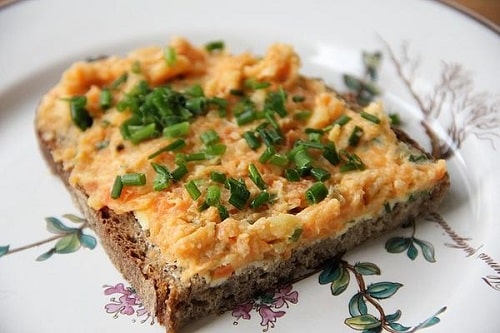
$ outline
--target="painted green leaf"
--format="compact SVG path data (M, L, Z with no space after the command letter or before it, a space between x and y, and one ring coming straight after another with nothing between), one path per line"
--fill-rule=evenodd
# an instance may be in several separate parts
M58 240L56 244L55 245L55 252L62 254L71 253L77 251L80 247L81 246L80 241L77 234L76 233L72 233Z
M411 239L410 238L398 237L393 237L388 240L385 245L386 250L391 253L400 253L404 251L409 247L411 243Z
M55 248L51 248L50 250L42 254L36 258L36 261L44 261L50 258L55 252Z
M350 281L350 277L349 273L345 268L341 267L340 268L340 274L338 278L332 281L331 288L332 295L336 296L341 294L341 293L345 291L348 286Z
M417 327L422 328L424 328L432 326L440 322L440 319L437 317L431 317Z
M362 275L378 275L382 274L378 266L372 263L366 262L365 262L356 263L354 267L356 271L357 272Z
M387 315L385 317L388 322L394 322L400 319L400 318L402 314L401 310L398 309L395 313Z
M64 214L63 217L71 221L71 222L81 224L86 222L88 221L84 218L82 218L73 214Z
M72 228L66 226L58 219L54 217L48 217L44 220L46 220L47 226L47 230L51 232L51 233L60 234L65 234L72 233L78 231L78 229Z
M345 319L345 324L352 328L356 330L366 330L376 328L380 326L381 326L381 322L377 318L370 314L364 314L366 315L361 315Z
M359 293L358 293L353 296L349 302L349 312L352 317L363 315L368 313L368 310L363 295Z
M329 262L319 276L319 283L322 284L328 284L330 283L339 277L340 273L340 264L339 260L334 260L330 262Z
M399 332L404 332L410 330L411 327L408 327L398 323L394 322L390 323L389 322L389 326L395 330Z
M351 75L346 74L344 75L343 76L344 84L351 90L356 91L360 90L362 86L362 82L357 78Z
M11 246L7 245L5 246L0 246L0 257L1 257L6 254L9 250L9 247Z
M429 242L418 239L415 238L414 241L421 247L424 258L429 262L436 262L435 257L435 253L433 245Z
M86 248L93 249L96 247L97 243L96 238L92 236L81 233L79 236L79 240L82 246Z
M407 253L407 255L412 261L413 259L414 261L418 254L418 250L417 249L412 242L408 248Z
M367 291L371 297L378 299L383 299L388 298L395 294L400 287L402 287L402 284L393 282L377 282L379 283L375 283L368 286Z

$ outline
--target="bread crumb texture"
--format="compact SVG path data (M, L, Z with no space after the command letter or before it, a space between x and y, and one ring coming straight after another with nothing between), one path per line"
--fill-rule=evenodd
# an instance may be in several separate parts
M294 248L338 236L360 221L379 215L399 202L406 202L416 195L430 190L446 176L446 166L444 160L434 161L414 156L421 153L398 141L381 104L373 102L363 110L354 110L321 81L307 78L299 74L300 60L292 47L284 44L271 45L262 57L248 53L232 54L226 50L208 51L203 47L196 47L183 38L173 38L166 47L153 46L136 50L125 56L73 64L63 75L59 83L42 99L37 116L37 127L44 141L53 143L52 157L70 173L70 185L83 189L88 196L88 205L96 210L108 207L118 213L133 212L144 229L148 229L149 240L159 251L162 262L179 266L185 281L197 274L215 284L249 265L259 265L289 257ZM143 80L152 88L166 85L180 91L199 84L206 98L217 97L227 102L227 113L222 116L215 108L190 120L189 132L182 137L186 144L180 150L164 152L153 158L149 156L177 139L160 135L136 144L124 139L119 127L132 115L130 110L117 110L116 104L130 93ZM265 110L267 97L274 92L285 93L286 116L274 115L281 141L273 148L278 156L287 156L300 141L318 142L322 145L333 143L341 162L332 164L325 158L321 149L307 149L314 167L326 170L331 177L322 181L328 190L327 197L311 205L304 193L318 180L308 174L295 181L287 180L285 170L295 166L289 160L283 164L258 161L267 148L265 143L252 150L244 137L245 132L259 133L256 127L271 120L263 115L248 123L237 124L237 116L243 100L257 110ZM171 171L177 168L179 155L203 151L206 147L199 135L213 129L226 150L223 154L200 160L186 162L187 173L180 181L170 181L168 187L160 191L153 190L156 173L150 162L163 165ZM215 171L244 182L251 198L241 210L228 203L231 193L224 185L211 180L210 174ZM73 124L68 99L74 96L86 96L86 108L93 120L92 126L83 131ZM128 173L143 173L147 178L144 186L126 186L117 200L110 195L116 176ZM263 191L250 179L249 164L256 166L272 199L258 208L252 208L249 201ZM217 205L203 205L209 186L220 187L220 203L227 209L228 217L221 216ZM111 90L114 104L105 111L100 105L101 92L126 73L128 79ZM340 169L354 156L361 160L364 167L348 171ZM201 194L195 201L189 194L184 185L193 179ZM359 143L351 142L354 128L361 128ZM166 61L165 50L175 53L175 61ZM351 119L343 125L334 123L345 115ZM249 88L248 82L265 83L261 88ZM379 122L367 120L363 113L373 115Z

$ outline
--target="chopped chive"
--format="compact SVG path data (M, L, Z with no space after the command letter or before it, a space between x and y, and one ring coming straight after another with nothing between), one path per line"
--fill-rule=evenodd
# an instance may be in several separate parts
M334 124L341 126L343 126L348 123L351 119L352 118L344 114L335 121Z
M360 112L361 117L376 124L378 124L380 123L380 119L376 116L367 112L363 111Z
M292 97L292 101L296 103L299 103L304 101L305 99L305 97L301 95L295 95Z
M229 213L226 207L222 205L218 205L217 207L221 221L222 221L229 217Z
M302 111L297 112L294 114L294 118L297 120L306 120L310 118L312 113L310 112L312 111L304 110Z
M110 108L112 104L112 95L109 89L107 88L103 88L100 95L100 102L99 100L100 106L100 107L102 110L106 110Z
M206 102L206 98L204 97L193 97L187 100L186 99L185 105L186 109L187 109L193 113L198 115L202 113L205 108Z
M274 148L272 147L267 147L264 151L259 158L259 162L261 163L265 163L276 153Z
M323 154L322 154L325 159L333 165L337 165L340 163L340 159L336 150L335 144L333 142L329 142L324 145L324 147Z
M359 156L353 153L350 153L345 150L340 150L339 153L342 158L343 161L344 159L345 164L340 167L340 172L346 172L356 170L364 171L367 168Z
M236 116L236 121L238 125L238 126L242 126L251 122L255 120L256 118L256 113L254 109L253 108L249 108L237 115Z
M294 144L299 145L305 147L319 150L323 150L324 148L324 144L317 142L311 141L307 141L299 140Z
M201 195L201 193L197 186L193 180L190 181L184 185L185 188L188 193L193 200L197 200Z
M282 167L285 167L288 163L289 162L287 157L286 156L281 154L275 153L270 158L268 162L271 164Z
M301 228L296 228L293 233L289 238L290 241L294 242L298 241L303 232L303 229Z
M208 52L219 51L224 49L225 47L225 45L223 41L219 40L215 41L212 41L206 44L205 43L205 48Z
M392 126L398 126L402 124L401 119L398 113L393 113L389 114L390 121Z
M264 89L270 86L271 84L268 82L261 82L257 81L254 79L250 78L250 79L245 80L244 84L246 88L252 89L253 90Z
M184 93L192 97L204 97L204 94L202 86L199 84L194 84L184 91Z
M229 203L238 209L243 209L250 196L250 193L247 188L243 180L239 181L233 178L228 178L227 182L230 192Z
M219 187L215 185L210 185L207 189L207 191L205 201L209 206L215 206L219 204L221 195L221 191Z
M131 71L136 74L142 73L141 72L141 63L137 60L132 64Z
M328 171L328 170L321 168L311 168L310 172L313 177L317 180L320 181L325 181L331 178L331 174Z
M271 127L272 128L267 128L260 126L256 129L263 141L268 147L273 146L282 142L283 141L283 137L279 131L275 128Z
M264 113L264 117L268 120L269 124L275 129L279 129L280 128L278 123L275 118L273 113L266 111Z
M214 182L223 183L226 181L226 176L224 173L216 171L211 171L210 175L210 179L214 181Z
M297 182L300 181L300 176L297 170L293 169L286 169L285 172L285 178L289 181Z
M152 159L156 157L165 152L178 150L182 148L186 145L186 142L182 139L178 139L174 141L166 146L161 148L152 154L148 156L148 159Z
M287 96L285 92L281 86L277 91L273 91L268 93L265 99L264 104L264 111L271 111L276 112L279 116L283 118L287 115L285 104Z
M74 96L69 99L71 117L75 125L83 131L84 131L93 125L93 119L90 115L87 109L85 108L87 103L87 98L84 96Z
M182 122L174 124L164 128L163 131L163 135L166 137L171 138L183 136L187 134L189 130L189 122L185 121L186 122Z
M261 143L253 131L246 131L243 135L243 137L251 149L254 150L258 149L261 145Z
M196 161L205 160L209 158L205 152L194 152L196 153L185 154L185 161Z
M121 181L124 186L138 186L145 185L146 183L146 178L144 173L132 173L128 174L125 174L121 176Z
M200 138L203 143L208 146L209 145L214 144L220 141L220 138L215 130L211 129L202 133L201 132Z
M176 63L177 59L177 54L176 50L172 47L166 47L164 50L164 57L168 66L172 66Z
M259 189L263 190L267 188L267 186L262 177L259 171L255 165L253 164L248 165L249 175L250 178L255 184Z
M139 128L134 128L134 131L130 133L129 139L132 143L137 144L143 141L151 138L156 136L159 133L156 131L156 127L155 123L150 123L150 124L142 126L137 127Z
M117 89L127 81L128 77L128 73L125 72L125 73L120 76L111 83L109 87L110 90L115 90Z
M267 203L271 200L271 195L266 191L262 191L251 201L250 206L254 209L256 209L263 205Z
M384 209L386 213L390 213L392 212L391 205L387 202L385 202L384 205Z
M216 106L218 111L219 117L225 117L227 114L227 100L224 99L219 97L212 97L212 98L208 100L208 103Z
M174 181L179 181L182 177L188 173L188 170L185 164L181 164L183 165L180 165L175 169L171 172L172 179L176 180Z
M364 132L362 128L358 126L355 126L348 140L349 145L353 147L358 145L362 136Z
M292 158L296 165L299 169L307 168L311 166L313 160L306 149L302 146L294 153Z
M111 198L114 199L118 199L121 195L121 193L123 189L123 185L122 181L121 176L117 175L115 178L114 184L113 184L111 192Z
M169 171L165 166L152 162L151 164L156 173L155 179L153 181L153 190L156 191L161 191L165 189L170 185L170 181L172 178L172 176Z
M223 144L212 144L205 149L205 153L209 156L216 156L223 155L227 149L227 146Z
M309 204L315 204L320 202L324 199L325 199L328 194L328 190L324 183L320 181L315 183L307 190L306 189L305 197Z

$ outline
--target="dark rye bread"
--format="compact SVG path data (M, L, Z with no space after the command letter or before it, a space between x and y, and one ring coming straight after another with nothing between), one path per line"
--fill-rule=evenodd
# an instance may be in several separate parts
M62 165L54 162L51 152L56 145L55 141L44 142L41 133L37 133L41 150L55 174L63 180L72 196L73 200L88 220L92 228L99 237L102 245L114 264L141 297L145 305L156 317L159 323L168 327L169 332L175 332L193 320L212 314L217 314L230 309L259 293L274 289L286 283L303 278L320 269L327 260L358 245L368 239L376 237L387 231L395 228L410 220L427 214L437 209L449 186L448 175L433 189L417 196L411 201L396 204L391 212L357 223L341 236L324 239L311 245L296 248L289 259L263 266L250 267L233 275L221 284L213 287L201 278L195 277L188 283L182 283L178 277L177 267L173 266L163 267L149 258L147 254L155 251L154 245L150 244L146 235L132 213L119 215L106 208L96 211L87 206L87 194L68 185L69 171L63 170ZM420 153L424 151L402 131L395 130L398 138Z

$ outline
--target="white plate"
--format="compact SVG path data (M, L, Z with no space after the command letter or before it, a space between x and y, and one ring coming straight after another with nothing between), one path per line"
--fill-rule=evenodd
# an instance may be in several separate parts
M338 296L332 295L329 283L319 284L319 273L293 285L292 289L261 299L234 312L203 320L188 328L187 332L299 332L310 330L317 332L355 332L345 323L350 316L348 304L364 284L368 286L378 308L368 304L368 313L380 319L379 309L388 315L399 309L403 313L397 323L413 327L437 313L440 322L425 330L432 332L493 332L500 327L498 312L500 289L499 195L500 101L498 80L500 72L500 40L498 34L481 23L437 2L419 0L349 1L203 1L30 1L8 6L0 11L0 246L10 245L11 250L28 245L28 249L0 257L0 332L162 332L162 327L152 323L129 290L105 289L125 282L113 267L99 245L93 250L83 249L68 255L56 255L42 263L34 259L54 246L55 241L36 247L30 245L53 236L46 228L44 217L53 216L72 226L62 215L68 213L78 214L61 183L49 171L38 150L33 128L33 119L38 100L58 79L63 69L76 60L103 54L117 54L152 43L163 44L173 35L185 36L198 43L222 38L235 53L246 49L261 54L270 43L279 41L293 44L303 60L303 73L322 77L342 90L341 73L361 74L361 50L383 51L383 62L378 83L384 90L383 99L389 111L399 113L408 131L428 148L430 143L419 122L425 108L442 97L447 97L431 124L440 133L446 133L456 122L458 133L465 134L448 160L452 183L451 191L439 212L441 222L423 220L416 224L414 237L434 249L435 262L427 261L417 241L417 257L410 261L407 252L392 255L384 246L393 237L412 237L413 228L400 229L349 252L343 258L349 266L363 261L374 264L381 269L381 275L363 275L357 281L352 273L348 288ZM406 77L411 76L411 92L396 70L399 62ZM402 58L402 45L407 45L408 59ZM374 292L375 287L385 288L385 295ZM391 60L388 47L394 52L397 62Z

